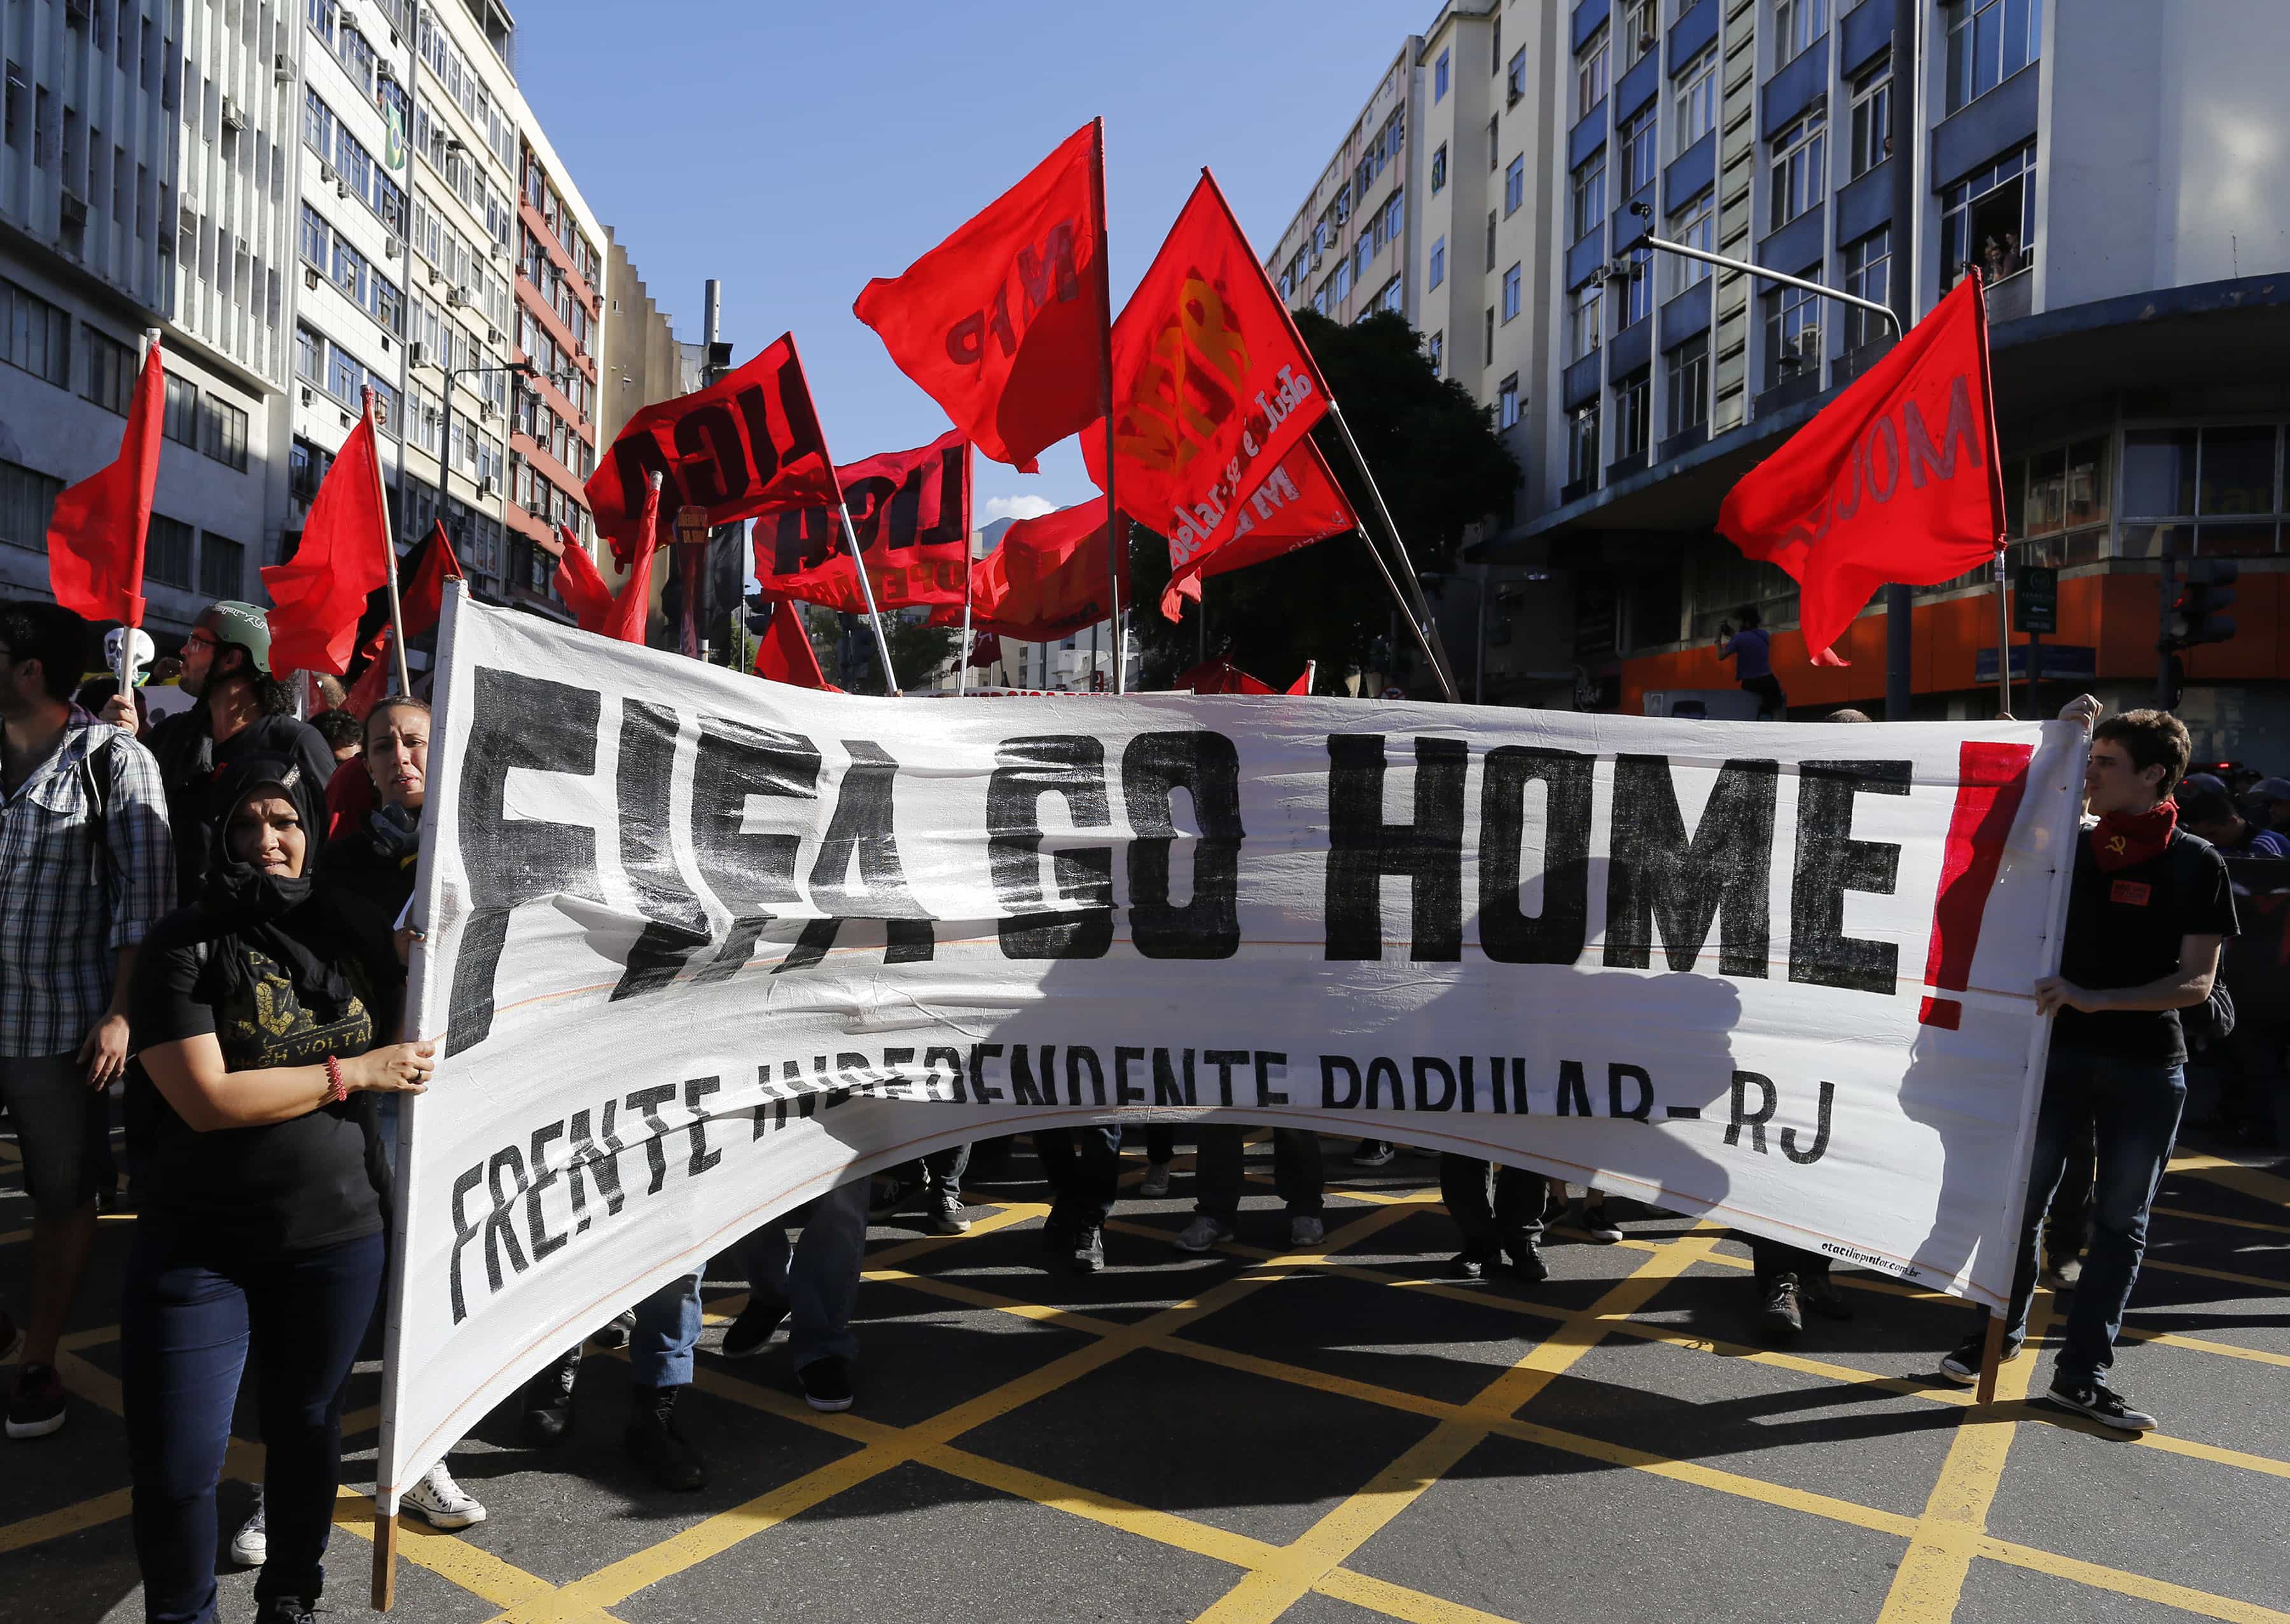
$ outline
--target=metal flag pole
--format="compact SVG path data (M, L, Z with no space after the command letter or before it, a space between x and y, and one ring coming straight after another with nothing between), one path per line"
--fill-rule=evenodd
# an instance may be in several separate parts
M391 631L391 643L397 669L400 695L411 695L410 672L405 652L402 608L398 579L398 562L392 527L387 486L382 476L379 449L379 436L373 429L374 396L370 385L362 389L362 402L368 431L375 439L374 467L382 529Z
M1993 563L1996 607L1998 615L1998 700L2001 714L2011 715L2013 710L2012 682L2008 661L2010 625L2007 603L2006 554L1999 548Z
M957 697L966 697L967 677L973 649L973 593L971 573L976 561L967 556L974 548L974 540L965 536L965 596L960 654L957 665Z
M891 697L903 697L893 668L885 628L838 478L836 482L837 508L846 545L853 558L885 677L886 691Z
M1103 420L1109 607L1115 645L1113 661L1116 695L1125 693L1120 577L1127 526L1122 523L1117 496L1117 464L1114 416L1114 388L1111 338L1112 320L1104 181L1104 122L1101 116L1093 121L1093 156L1091 180L1097 229L1095 250L1097 283L1102 318L1101 335L1101 404Z
M1364 525L1356 530L1400 613L1400 618L1406 621L1419 648L1437 672L1441 669L1439 659L1420 624L1402 596L1387 562Z
M1437 626L1415 574L1408 551L1337 401L1329 396L1326 416L1333 424L1367 491L1392 544L1410 595L1403 599L1392 572L1370 538L1368 544L1386 582L1415 632L1415 638L1430 662L1449 702L1461 702L1461 693L1445 654Z

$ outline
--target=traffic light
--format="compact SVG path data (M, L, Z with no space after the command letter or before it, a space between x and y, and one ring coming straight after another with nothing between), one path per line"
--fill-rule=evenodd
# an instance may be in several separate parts
M2186 563L2186 578L2166 616L2163 646L2166 652L2232 639L2238 628L2232 615L2225 612L2234 602L2238 565L2229 559L2195 559Z

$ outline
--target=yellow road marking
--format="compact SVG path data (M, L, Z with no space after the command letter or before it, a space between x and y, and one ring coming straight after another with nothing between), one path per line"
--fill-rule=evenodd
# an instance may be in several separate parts
M2142 1264L2142 1272L2159 1272L2182 1275L2249 1286L2271 1293L2290 1292L2290 1279L2255 1276L2193 1265L2157 1261L2150 1256Z
M1969 1542L1974 1554L2005 1563L2237 1624L2290 1624L2290 1613L2023 1546L1983 1535Z
M401 1516L397 1549L401 1556L443 1577L467 1592L497 1607L512 1607L540 1600L556 1590L548 1581L513 1565L461 1538L428 1527L417 1516ZM375 1508L371 1496L345 1488L339 1490L332 1520L335 1526L372 1542L374 1536ZM593 1620L613 1620L613 1615L598 1611L587 1615Z
M2187 1153L2171 1157L2167 1171L2198 1177L2278 1207L2290 1208L2290 1179L2206 1154Z
M127 1516L132 1508L132 1489L120 1489L0 1527L0 1554L76 1533Z
M2151 1214L2177 1219L2238 1228L2280 1235L2290 1235L2290 1227L2169 1206L2156 1205L2150 1208Z
M2290 1356L2254 1348L2188 1336L2182 1333L2147 1330L2126 1324L2118 1338L2190 1349L2213 1355L2290 1368Z

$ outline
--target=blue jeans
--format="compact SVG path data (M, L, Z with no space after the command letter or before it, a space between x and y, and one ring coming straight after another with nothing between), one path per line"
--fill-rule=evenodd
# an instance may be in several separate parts
M653 1388L689 1385L693 1377L693 1350L702 1324L700 1271L670 1281L636 1306L628 1352L635 1385Z
M2071 1298L2054 1374L2057 1386L2102 1385L2146 1246L2149 1212L2166 1166L2187 1092L2182 1066L2054 1048L2047 1068L2004 1339L2007 1355L2022 1346L2038 1274L2037 1243L2051 1202L2086 1124L2095 1123L2097 1151L2092 1236L2078 1284Z
M790 1350L797 1370L827 1356L855 1361L858 1344L848 1328L860 1283L867 1229L870 1180L861 1177L814 1199L805 1212L800 1239L790 1245L785 1218L767 1223L744 1238L738 1249L756 1297L779 1299L789 1306Z
M383 1282L385 1242L380 1233L313 1252L252 1257L204 1245L148 1221L138 1222L126 1269L121 1324L123 1390L132 1476L133 1533L150 1624L206 1624L215 1614L216 1487L230 1435L232 1413L250 1344L261 1363L257 1400L266 1454L264 1496L269 1545L255 1596L318 1597L340 1476L341 1395Z
M1206 1124L1197 1129L1196 1212L1230 1223L1235 1221L1243 1192L1245 1175L1244 1128L1234 1124ZM1319 1216L1323 1210L1324 1180L1320 1147L1317 1134L1297 1130L1274 1130L1274 1188L1292 1216Z

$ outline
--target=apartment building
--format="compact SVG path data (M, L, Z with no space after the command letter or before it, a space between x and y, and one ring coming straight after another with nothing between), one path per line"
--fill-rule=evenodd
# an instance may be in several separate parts
M631 417L648 405L693 392L701 387L706 359L704 344L681 341L676 336L672 318L658 305L623 244L605 228L604 369L598 380L594 413L597 419L597 447L608 448ZM670 572L663 564L653 570L647 641L656 646L675 647L677 628L669 626L660 604ZM617 565L608 548L598 549L599 567L616 590L626 582L627 572Z

